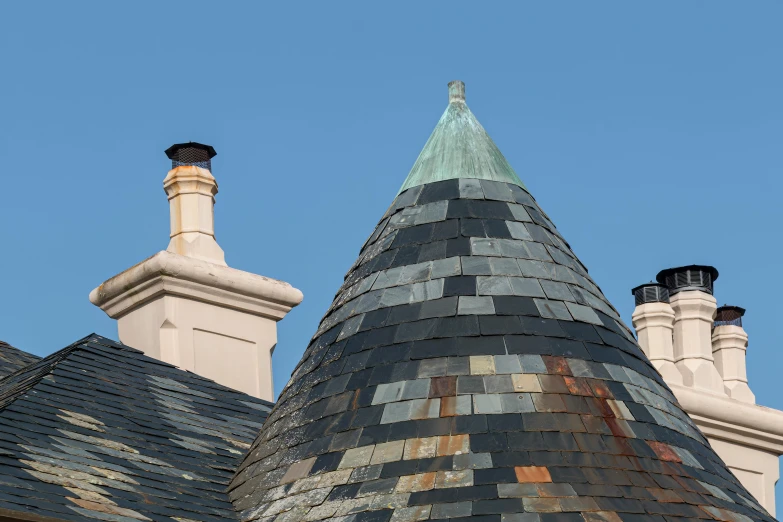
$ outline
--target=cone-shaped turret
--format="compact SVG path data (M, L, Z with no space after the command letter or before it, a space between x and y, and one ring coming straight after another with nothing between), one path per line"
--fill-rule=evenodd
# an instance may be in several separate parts
M460 84L452 84L450 105L399 194L370 237L233 481L231 494L242 520L374 522L402 522L479 517L482 522L663 520L714 519L727 521L772 520L726 468L684 411L577 258L467 108Z

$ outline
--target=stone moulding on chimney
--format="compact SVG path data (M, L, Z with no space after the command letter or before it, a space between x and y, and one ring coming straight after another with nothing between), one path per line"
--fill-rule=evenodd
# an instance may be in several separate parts
M277 341L276 323L304 299L301 291L284 282L166 251L162 251L110 279L91 292L89 300L118 322L119 335L122 342L168 363L204 376L224 385L267 400L274 400L271 360Z
M89 300L111 317L117 319L164 293L176 295L276 320L280 320L304 298L302 292L285 282L165 251L162 251L106 281L90 293Z

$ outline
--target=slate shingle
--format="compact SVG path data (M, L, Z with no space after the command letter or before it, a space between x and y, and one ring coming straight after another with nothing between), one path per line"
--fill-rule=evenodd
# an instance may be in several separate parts
M40 357L23 351L10 345L4 341L0 341L0 378L2 378L40 360Z
M0 448L4 456L0 470L0 508L27 515L33 514L65 520L197 520L202 521L235 520L235 513L225 489L273 405L149 357L139 351L93 334L0 380L0 435Z

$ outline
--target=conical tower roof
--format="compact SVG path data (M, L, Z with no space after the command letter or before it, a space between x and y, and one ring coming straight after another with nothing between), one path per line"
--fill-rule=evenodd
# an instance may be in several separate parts
M243 520L374 522L405 522L473 517L483 522L605 521L711 519L727 521L772 520L729 471L677 401L586 270L464 104L462 82L451 84L450 106L393 203L367 242L232 483L230 494Z

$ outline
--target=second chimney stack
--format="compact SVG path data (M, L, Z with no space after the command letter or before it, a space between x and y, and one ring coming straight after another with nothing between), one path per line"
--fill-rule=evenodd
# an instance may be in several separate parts
M670 303L674 313L674 327L673 336L674 362L682 377L684 385L720 394L725 394L722 378L715 367L712 350L712 326L718 304L712 294L714 281L718 278L718 271L712 266L691 265L661 271L657 276L657 281L667 286L670 294Z

